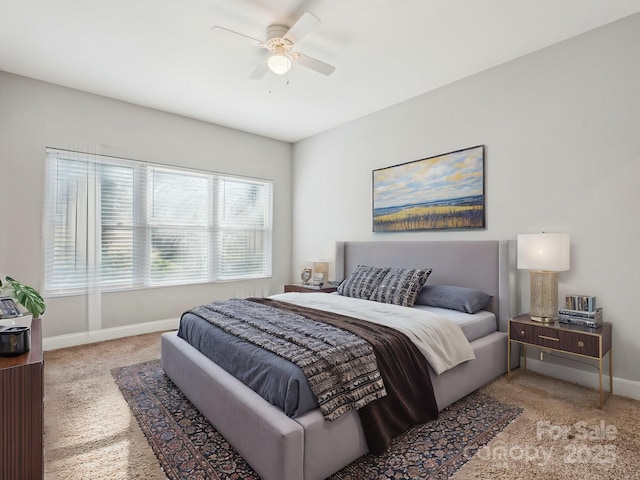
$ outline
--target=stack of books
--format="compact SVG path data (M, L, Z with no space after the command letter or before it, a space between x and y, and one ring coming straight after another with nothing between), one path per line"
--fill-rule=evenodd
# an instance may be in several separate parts
M593 328L597 328L603 326L603 316L602 307L596 307L596 297L592 296L576 295L567 295L565 299L565 308L559 310L558 321L564 323L573 324Z

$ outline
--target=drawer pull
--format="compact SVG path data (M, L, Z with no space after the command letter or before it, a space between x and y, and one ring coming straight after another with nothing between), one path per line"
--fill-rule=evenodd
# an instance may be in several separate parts
M583 341L579 341L578 343L578 347L582 348L583 346L584 348L584 343Z
M520 330L520 335L524 337L525 336L525 332L523 329L521 332Z
M549 340L555 341L559 341L559 339L557 338L541 335L539 335L539 338Z

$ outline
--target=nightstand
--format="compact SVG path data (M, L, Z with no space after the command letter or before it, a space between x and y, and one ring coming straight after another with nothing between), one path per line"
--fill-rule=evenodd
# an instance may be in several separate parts
M590 328L569 324L561 323L557 321L548 323L532 321L528 313L509 319L508 338L508 353L507 358L511 359L511 343L515 342L522 345L523 364L522 371L526 371L527 351L527 346L534 346L542 349L560 352L579 357L597 360L599 373L599 409L603 407L604 403L613 392L612 361L612 324L606 321L602 327L596 328ZM609 392L603 392L602 383L603 359L609 353ZM507 376L508 380L512 378L509 361L507 367ZM603 393L607 393L606 398Z
M315 293L331 293L337 290L337 286L326 285L319 287L311 285L297 284L284 284L284 293L292 292Z

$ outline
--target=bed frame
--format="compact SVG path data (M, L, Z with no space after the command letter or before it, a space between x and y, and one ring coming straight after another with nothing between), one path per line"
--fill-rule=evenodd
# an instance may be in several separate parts
M357 412L351 411L332 422L325 422L319 410L309 412L296 419L290 418L212 362L172 332L163 334L161 346L162 367L168 376L264 480L321 480L339 470L368 451ZM471 342L476 358L438 376L431 372L437 404L440 410L506 372L507 360L507 329L510 307L510 264L507 242L485 241L413 242L339 242L336 247L336 278L342 278L359 264L399 267L433 267L428 284L449 284L478 289L494 296L488 307L498 318L498 331Z

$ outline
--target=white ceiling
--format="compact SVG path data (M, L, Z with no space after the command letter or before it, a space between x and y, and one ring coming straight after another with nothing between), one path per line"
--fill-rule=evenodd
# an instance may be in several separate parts
M0 0L0 70L14 73L290 142L302 139L639 11L639 0L101 0ZM262 39L269 24L292 24L305 11L313 12L323 22L297 45L297 50L337 67L334 73L327 77L295 64L288 78L268 73L260 82L247 78L267 52L220 30L210 30L214 24Z

